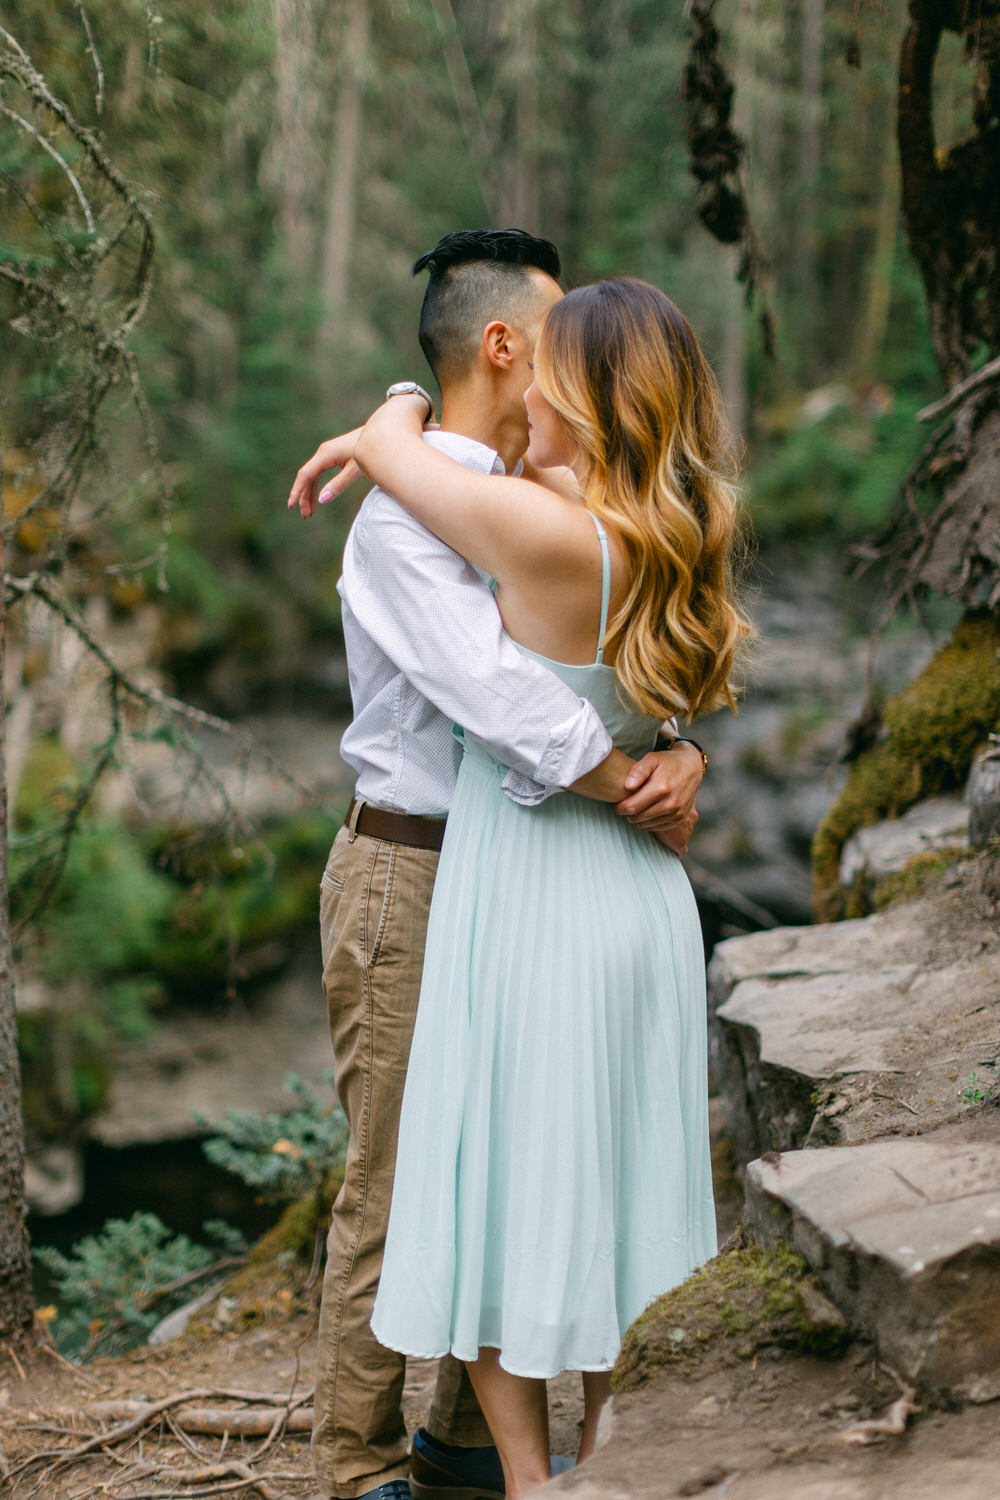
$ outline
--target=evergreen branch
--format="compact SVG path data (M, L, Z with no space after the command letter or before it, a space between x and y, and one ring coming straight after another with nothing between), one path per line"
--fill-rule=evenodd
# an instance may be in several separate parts
M12 939L17 942L25 930L46 908L63 876L73 838L77 831L82 817L106 771L114 762L121 733L117 687L112 682L110 689L112 724L111 733L101 746L85 780L77 789L68 808L51 833L48 843L55 843L55 853L41 853L24 872L22 882L28 884L39 871L45 869L44 877L27 910L12 927Z
M92 58L96 76L95 110L98 115L102 114L103 110L105 87L105 78L103 69L87 14L82 0L75 1L87 39L87 46L86 50Z
M0 114L13 121L34 139L59 166L70 183L83 210L89 232L96 233L96 224L92 210L78 178L64 158L40 131L35 128L31 123L5 105L0 104Z
M223 734L242 748L247 757L259 759L286 784L307 800L315 795L314 789L305 784L249 732L220 717L172 696L155 687L143 684L118 665L83 620L59 594L44 576L36 572L23 580L7 575L5 582L12 594L21 598L34 597L39 599L64 621L104 668L109 680L133 699L157 710L169 717Z

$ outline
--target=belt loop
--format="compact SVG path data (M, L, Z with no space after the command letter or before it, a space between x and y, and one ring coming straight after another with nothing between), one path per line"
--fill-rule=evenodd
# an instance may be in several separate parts
M364 799L355 798L352 801L347 820L348 835L349 837L348 841L353 844L357 836L357 825L362 809L366 805Z

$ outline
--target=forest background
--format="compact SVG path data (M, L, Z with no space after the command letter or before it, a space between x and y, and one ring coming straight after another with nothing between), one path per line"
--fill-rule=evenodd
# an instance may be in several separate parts
M54 92L103 143L157 237L148 307L129 339L144 403L113 399L100 412L101 439L73 497L71 541L52 547L66 516L39 501L65 364L59 340L38 340L8 284L2 285L4 510L13 528L8 568L23 579L57 556L61 594L135 670L210 712L234 717L344 705L336 577L348 513L331 509L304 527L283 508L293 472L321 438L362 420L391 379L426 377L415 331L422 287L408 276L413 259L453 228L516 223L560 244L567 286L617 272L642 276L665 288L689 314L716 367L735 425L747 442L747 497L762 566L849 552L894 509L901 477L924 440L914 416L941 391L919 277L902 237L894 122L902 1L747 0L718 7L726 62L736 87L736 125L749 146L741 177L767 266L751 306L738 276L740 250L718 244L699 222L682 87L690 26L682 8L640 0L248 0L210 6L149 0L4 0L0 18ZM23 1006L20 1023L29 1150L80 1136L107 1096L116 1042L141 1036L168 1004L215 1005L269 969L314 913L316 883L338 809L304 804L234 850L232 828L192 828L190 815L149 817L84 796L102 739L58 698L66 631L27 613L10 616L12 891L25 987L41 984L44 1002ZM56 263L28 202L42 205L72 249L94 237L72 170L82 171L80 141L9 83L0 97L1 262ZM968 129L972 91L958 36L945 35L934 79L938 139L950 141ZM122 293L111 269L90 284L95 306ZM758 317L765 301L774 313L774 358L767 356ZM69 853L49 837L69 809L76 836Z

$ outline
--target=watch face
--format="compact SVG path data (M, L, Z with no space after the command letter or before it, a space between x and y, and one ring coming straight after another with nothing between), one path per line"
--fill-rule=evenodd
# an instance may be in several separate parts
M398 382L391 385L388 389L388 394L392 395L418 393L419 388L415 382L410 381L408 382Z

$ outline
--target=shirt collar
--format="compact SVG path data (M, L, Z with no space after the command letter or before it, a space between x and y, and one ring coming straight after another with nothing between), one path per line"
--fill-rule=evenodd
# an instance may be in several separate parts
M424 440L475 473L504 475L506 471L504 465L497 452L487 445L465 435L438 429L424 434ZM522 466L520 459L512 472L516 476L521 473Z

